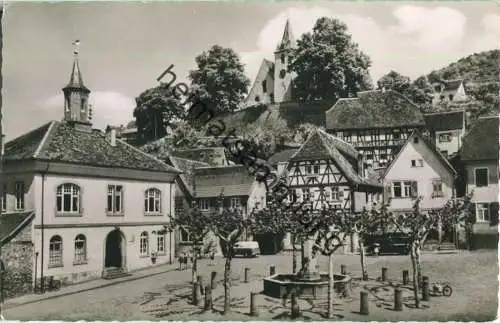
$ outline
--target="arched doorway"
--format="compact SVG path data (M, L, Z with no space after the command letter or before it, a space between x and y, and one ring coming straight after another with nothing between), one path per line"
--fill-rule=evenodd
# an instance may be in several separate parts
M104 268L123 268L125 264L125 241L123 233L119 229L115 229L108 234L106 238L105 247L105 255Z

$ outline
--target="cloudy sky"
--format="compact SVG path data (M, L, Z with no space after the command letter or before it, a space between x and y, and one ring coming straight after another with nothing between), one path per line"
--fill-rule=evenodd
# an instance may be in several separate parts
M72 63L72 42L77 39L81 40L80 53L80 64L86 85L92 90L91 97L94 108L94 127L102 128L109 124L120 124L131 120L135 97L145 89L156 85L156 78L172 63L179 80L185 80L187 72L194 67L194 57L214 44L231 47L240 54L250 78L254 77L263 57L272 58L274 50L282 34L285 20L290 18L293 34L297 37L311 29L317 18L322 16L337 17L346 23L354 39L373 61L371 71L374 80L393 69L412 78L444 66L464 56L480 51L498 48L500 44L500 6L492 2L392 2L346 2L212 3L208 2L188 3L19 3L9 4L2 22L4 34L3 55L3 101L5 134L11 139L50 120L61 120L63 112L62 88L67 84Z

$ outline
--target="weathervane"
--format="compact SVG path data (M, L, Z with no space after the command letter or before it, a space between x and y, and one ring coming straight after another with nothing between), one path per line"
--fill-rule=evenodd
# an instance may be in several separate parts
M77 56L79 52L79 48L80 42L79 40L76 40L72 43L73 47L73 53L76 57Z

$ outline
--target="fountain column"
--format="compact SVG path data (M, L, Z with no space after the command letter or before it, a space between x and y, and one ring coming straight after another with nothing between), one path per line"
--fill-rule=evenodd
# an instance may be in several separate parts
M317 269L317 258L313 256L313 251L314 239L307 239L304 243L304 267L303 267L299 278L302 280L316 280L320 279L320 275Z

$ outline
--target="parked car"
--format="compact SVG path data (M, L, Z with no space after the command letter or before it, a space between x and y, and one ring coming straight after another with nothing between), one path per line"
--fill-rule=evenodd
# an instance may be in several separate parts
M234 248L234 256L239 255L247 257L254 257L260 254L260 249L257 241L239 241L241 242L237 242Z

